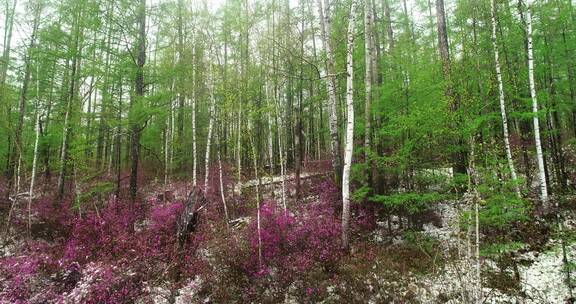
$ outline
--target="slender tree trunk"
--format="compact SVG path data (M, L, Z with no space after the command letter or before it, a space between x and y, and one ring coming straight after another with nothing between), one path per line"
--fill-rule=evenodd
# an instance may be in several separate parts
M172 105L170 105L170 109L166 118L165 126L164 131L164 164L164 187L166 188L168 182L169 160L169 142L171 126L172 109Z
M274 136L273 131L272 118L272 114L269 109L267 112L267 117L268 135L267 139L268 139L267 145L268 143L268 151L269 165L270 175L273 176L274 174L274 149L273 138ZM265 86L265 92L267 105L269 108L270 104L269 86L267 80L264 81L266 81Z
M101 94L102 99L101 101L100 116L99 120L98 135L96 153L96 162L98 167L103 157L104 141L105 133L107 132L108 126L106 122L108 107L110 100L109 86L110 82L110 74L111 44L113 29L111 24L112 10L112 1L109 1L107 6L106 21L107 27L106 48L105 62L103 86L102 85Z
M545 174L544 158L543 156L538 113L538 103L537 99L534 75L534 68L532 44L532 26L531 7L528 7L526 12L527 32L527 44L528 68L530 91L532 102L533 121L537 161L538 165L540 185L540 197L545 207L548 202L548 192Z
M194 188L197 184L197 141L196 134L197 136L196 123L196 49L194 45L192 48L192 66L193 64L192 73L192 82L191 86L192 90L191 95L191 101L192 111L191 115L192 131L192 159L193 163L192 168L192 185Z
M342 210L342 244L345 249L348 249L349 245L350 206L350 187L349 183L353 149L354 129L354 116L353 93L353 55L354 33L354 25L356 13L356 5L354 0L353 0L351 5L349 19L348 18L347 45L346 70L347 71L346 86L347 120L343 175L342 186L343 212Z
M517 196L521 197L520 187L517 181L517 175L513 160L509 139L508 126L508 122L505 103L503 84L500 65L496 31L496 13L495 0L491 0L491 10L492 32L492 41L494 52L495 67L498 86L500 109L503 128L503 137L508 165Z
M364 0L364 18L365 64L365 123L364 146L364 154L365 160L371 167L372 161L370 160L371 146L371 129L372 111L371 107L372 99L373 58L373 22L371 0ZM369 173L368 181L371 186L372 183L371 170Z
M35 136L33 157L31 178L29 191L28 210L28 235L30 238L31 232L31 207L34 194L34 190L38 159L39 144L40 136L40 105L41 107L40 98L40 83L39 62L37 59L36 64L36 108L35 131Z
M388 0L382 0L383 2L383 7L386 24L387 37L388 41L388 52L391 54L394 48L394 34L392 25L392 21L390 9L389 5Z
M18 108L19 110L18 121L14 135L14 143L11 148L11 155L9 158L11 162L8 169L7 178L8 182L7 192L9 195L12 185L14 170L17 165L17 161L20 162L23 150L22 141L22 132L24 124L24 118L26 110L26 104L30 78L31 77L32 51L35 47L38 28L40 20L41 7L39 5L35 10L35 16L33 24L33 29L27 51L24 60L25 68L24 77L19 98L19 104ZM2 82L0 86L5 85ZM18 173L18 179L21 177Z
M447 32L444 0L436 0L437 27L438 31L438 42L439 52L442 63L443 72L445 81L445 96L450 100L450 109L453 113L457 111L459 106L459 97L455 91L452 81L451 72L451 64ZM452 152L451 156L452 160L454 173L466 174L466 161L464 152L460 151ZM462 139L460 138L454 140L458 150L462 148Z
M562 37L564 48L564 52L567 63L567 72L569 85L570 95L570 99L572 103L572 125L575 138L576 136L576 79L574 69L574 61L572 55L572 51L569 46L567 40L566 34L566 30L564 28L562 31Z
M295 172L296 194L296 198L299 199L301 198L301 166L303 151L302 136L303 138L303 125L302 121L303 111L303 90L304 56L304 21L303 18L301 22L300 35L300 55L301 59L300 61L299 82L298 86L299 94L298 99L296 120L295 137ZM302 15L304 12L304 4L302 0L299 3L302 10Z
M130 123L131 125L130 158L131 165L130 184L130 195L132 203L136 203L138 176L138 169L140 146L140 138L141 128L135 108L138 104L143 102L144 92L144 67L146 60L146 0L139 0L136 23L137 22L139 29L137 40L137 48L138 54L136 60L135 91L136 96L131 99L130 109L131 119Z
M223 206L226 224L226 226L228 230L230 229L229 224L229 217L227 205L225 195L225 190L223 180L223 173L221 159L221 143L220 139L219 132L216 132L216 139L218 147L217 148L217 156L219 175L220 193Z
M286 156L287 150L286 152L282 143L283 134L282 134L281 130L285 130L284 122L279 110L281 105L279 97L275 102L275 111L277 122L277 136L279 156L280 163L281 185L281 196L283 208L285 213L287 212L286 197L285 181L286 169L285 170L286 164Z
M12 6L9 6L9 2L6 0L5 14L4 31L4 35L2 59L2 65L0 71L0 91L1 95L0 96L0 101L4 101L3 100L5 96L4 91L4 87L6 80L7 72L9 67L10 61L11 44L12 38L13 29L15 12L17 4L17 0L13 0Z
M251 147L254 175L255 173L255 179L258 181L256 185L256 196L257 218L257 224L258 246L258 255L259 267L262 267L262 244L261 223L260 200L260 181L258 169L258 162L255 144L253 138L253 129L251 120L249 120L248 123L249 136L249 140Z
M205 169L204 190L206 194L208 190L209 166L210 156L211 140L213 129L214 117L215 105L214 88L213 79L212 64L213 63L209 62L210 66L210 71L208 77L209 77L208 81L210 98L209 115L209 119L207 141L206 147L205 162Z
M337 97L336 96L336 76L333 50L332 46L332 42L330 38L331 29L330 6L328 0L318 0L321 34L323 47L327 54L326 66L327 78L328 109L329 117L330 147L331 157L335 180L339 181L341 176L340 172L341 170L340 151L338 135Z
M481 303L482 294L481 271L480 251L479 206L480 197L477 188L480 180L476 171L475 158L475 146L476 141L475 136L472 136L470 140L470 144L469 175L469 182L472 195L474 214L475 242L475 255L474 257L475 267L476 285L474 289L473 295L475 303L477 304Z
M181 142L183 138L184 122L184 106L185 102L184 87L184 76L180 67L177 77L178 106L177 129L177 139ZM184 21L183 23L184 5L184 0L178 0L177 5L178 9L177 16L177 39L178 64L181 68L184 64L184 38L183 29Z
M119 81L118 109L117 114L116 112L117 118L116 116L118 127L118 133L116 139L116 152L115 150L116 158L116 197L120 196L121 177L122 153L122 132L121 128L122 120L123 93L123 78L121 77Z
M72 61L72 65L70 75L70 85L67 97L67 103L64 123L62 144L61 146L59 175L57 189L58 189L57 196L57 201L61 202L64 196L65 179L66 175L66 169L68 161L68 148L71 135L71 129L70 122L74 106L77 93L77 83L78 77L77 75L80 68L81 49L80 45L81 27L80 23L81 21L82 13L80 10L75 17L75 23L73 31L74 38L74 44L73 48L74 52Z

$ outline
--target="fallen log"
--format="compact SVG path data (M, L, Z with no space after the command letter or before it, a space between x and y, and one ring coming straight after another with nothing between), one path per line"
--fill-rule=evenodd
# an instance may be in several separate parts
M282 183L282 176L275 176L271 177L269 176L260 178L260 180L254 179L241 183L236 184L233 191L237 194L241 193L241 190L247 188L254 187L258 185L263 186L271 184ZM300 179L305 179L328 174L332 173L329 171L327 172L305 172L300 175ZM285 175L284 180L287 181L295 179L295 174Z

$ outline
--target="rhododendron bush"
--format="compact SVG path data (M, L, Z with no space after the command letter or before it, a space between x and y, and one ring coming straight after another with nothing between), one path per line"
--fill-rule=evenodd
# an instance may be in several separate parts
M312 298L325 291L326 284L334 275L334 269L343 255L340 242L340 223L337 212L338 190L332 183L322 183L309 194L318 197L314 201L295 202L286 210L272 199L260 203L260 235L256 223L257 210L252 207L235 208L235 213L250 219L247 226L228 229L223 221L222 206L217 187L208 188L207 202L197 229L191 234L183 247L178 247L175 233L178 219L184 208L184 202L166 194L148 199L135 205L128 201L113 196L108 200L82 209L74 208L72 203L65 201L59 207L47 198L40 198L34 205L33 239L16 243L16 254L0 259L0 303L131 303L136 299L145 299L154 287L161 284L173 292L180 290L182 300L186 297L185 291L196 292L197 283L191 284L192 280L204 282L203 290L217 299L240 297L246 301L261 301L263 290L270 290L270 299L276 299L297 280L301 281L298 291L303 297ZM15 219L17 229L25 229L21 216ZM262 255L259 259L259 243Z
M154 199L146 201L140 206L135 206L126 201L112 199L98 209L87 211L83 214L72 208L55 208L41 200L34 210L39 220L50 227L58 225L69 229L66 233L62 231L54 235L56 242L50 244L36 241L28 241L18 246L18 255L0 259L0 299L4 302L51 301L59 299L65 302L76 303L125 303L141 295L143 282L177 276L183 273L188 273L199 264L194 258L191 248L194 244L195 238L183 249L177 251L174 245L176 221L183 208L182 202L160 202ZM42 301L37 299L35 294L42 292ZM50 213L56 215L47 223Z

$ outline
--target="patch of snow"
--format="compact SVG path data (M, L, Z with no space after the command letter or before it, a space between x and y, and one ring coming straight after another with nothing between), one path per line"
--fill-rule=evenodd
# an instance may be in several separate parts
M175 299L175 304L201 303L202 302L199 297L199 293L204 283L203 279L199 276L195 276L194 279L188 281L186 285L182 288L178 290L178 294Z

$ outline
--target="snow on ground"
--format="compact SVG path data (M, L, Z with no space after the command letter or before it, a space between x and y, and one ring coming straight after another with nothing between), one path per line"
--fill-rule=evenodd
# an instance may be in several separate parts
M435 303L440 300L448 300L444 303L462 303L473 299L473 292L477 289L475 285L476 279L473 261L466 258L468 249L466 244L457 238L458 230L458 211L455 206L454 202L440 203L437 210L442 220L442 227L437 227L430 224L424 225L424 233L437 238L446 246L460 246L463 259L447 266L441 273L435 273L420 279L417 289L423 303ZM553 249L549 251L540 253L536 252L530 252L520 255L518 259L532 262L525 266L518 265L521 280L522 298L516 295L511 296L498 291L483 287L482 302L495 304L506 303L541 304L557 304L566 303L570 296L565 280L567 275L562 271L564 266L562 249L558 240L551 240L550 244ZM572 261L576 256L576 243L567 247L568 260Z

